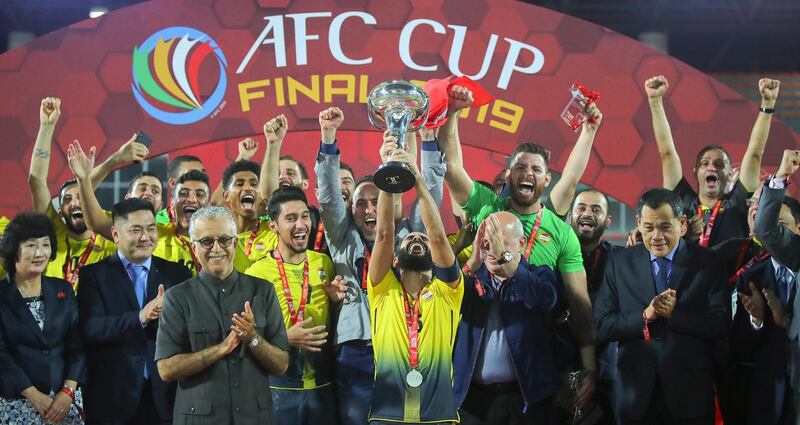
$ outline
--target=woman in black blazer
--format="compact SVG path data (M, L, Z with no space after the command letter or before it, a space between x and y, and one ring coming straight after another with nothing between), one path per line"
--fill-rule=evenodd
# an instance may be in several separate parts
M69 284L61 279L46 277L42 274L57 250L53 225L45 215L27 211L17 216L8 224L0 246L0 255L9 276L0 282L0 423L41 424L57 423L64 424L82 424L76 397L78 382L84 378L85 361L78 330L78 309L76 299Z

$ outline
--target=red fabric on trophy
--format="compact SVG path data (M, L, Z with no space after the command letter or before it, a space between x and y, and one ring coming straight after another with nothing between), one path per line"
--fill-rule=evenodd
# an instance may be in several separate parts
M431 129L441 127L447 120L448 90L454 85L458 85L468 89L472 92L474 100L470 107L480 107L494 100L494 96L489 93L478 84L466 76L455 77L454 75L443 79L431 79L425 84L424 89L430 97L428 118L426 127Z

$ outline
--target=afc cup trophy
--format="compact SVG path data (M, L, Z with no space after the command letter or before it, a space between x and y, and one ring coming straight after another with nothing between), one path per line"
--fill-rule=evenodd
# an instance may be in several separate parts
M418 130L426 124L429 108L429 97L423 89L409 82L400 80L383 82L370 91L367 103L368 117L373 126L383 130L390 130L392 135L397 138L398 148L405 149L404 137L406 133ZM380 166L374 175L374 183L381 190L392 193L404 193L415 186L415 177L406 164L399 162L390 161Z

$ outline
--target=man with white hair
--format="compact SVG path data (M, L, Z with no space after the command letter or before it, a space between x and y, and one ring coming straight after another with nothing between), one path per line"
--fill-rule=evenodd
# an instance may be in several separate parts
M191 247L203 270L199 274L166 292L157 336L155 357L159 373L165 381L179 380L173 417L174 423L186 423L193 417L201 416L204 423L274 424L268 374L283 375L288 367L288 341L278 300L272 284L264 280L240 274L233 267L237 229L232 213L221 207L205 207L195 212L190 221L189 232L192 242Z

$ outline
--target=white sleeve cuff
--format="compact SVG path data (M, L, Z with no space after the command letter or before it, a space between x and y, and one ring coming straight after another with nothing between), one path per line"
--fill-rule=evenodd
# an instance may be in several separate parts
M785 189L786 185L785 184L785 180L783 179L779 179L774 177L770 179L769 183L769 187L773 189Z

